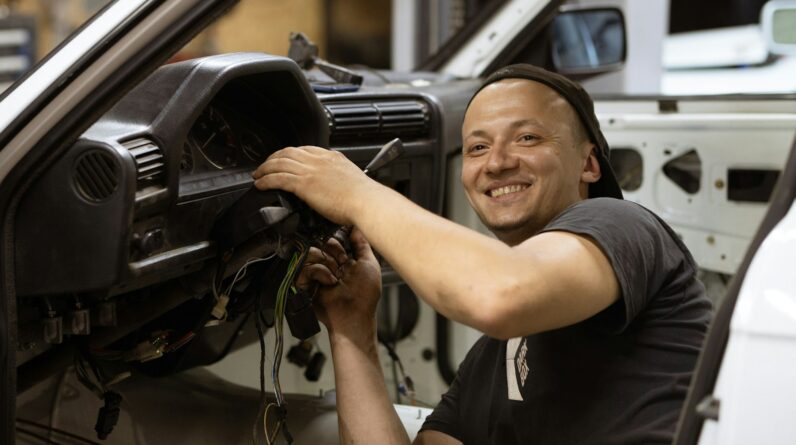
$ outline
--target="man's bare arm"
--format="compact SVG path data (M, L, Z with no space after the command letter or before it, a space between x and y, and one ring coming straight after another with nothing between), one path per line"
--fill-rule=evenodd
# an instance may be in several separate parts
M418 294L445 316L480 330L490 336L504 339L532 334L570 325L586 319L601 311L619 298L619 286L609 260L591 239L565 232L550 232L532 237L518 246L512 247L447 220L424 210L394 191L384 188L374 188L372 198L367 200L376 204L353 217L374 246Z
M360 342L342 335L330 333L330 341L333 358L337 396L337 405L341 444L361 444L374 443L377 437L379 443L390 444L409 444L409 438L392 404L389 399L376 349L376 343L372 340Z
M372 443L389 444L409 444L409 438L389 398L376 351L376 341L370 341L368 346L359 345L347 338L339 336L330 336L334 367L337 396L337 405L341 444L367 444ZM461 442L444 433L433 431L423 431L414 439L413 445L461 445Z
M540 332L573 324L598 313L619 298L619 286L608 259L591 240L577 235L553 232L535 236L518 246L513 247L451 222L421 208L398 193L369 179L341 154L316 147L288 148L276 153L255 172L256 184L261 189L280 188L294 193L323 215L341 224L355 224L419 296L447 317L475 328L495 338L507 338Z
M389 398L377 352L375 312L381 286L379 265L363 235L356 228L351 235L354 258L350 258L341 245L332 239L321 249L311 248L308 258L297 280L297 285L303 289L319 284L316 308L319 318L327 327L331 347L337 392L337 402L340 439L342 444L373 443L376 437L381 444L409 444L409 438ZM446 441L447 435L422 433L422 441L415 443L440 444L460 443Z
M375 312L381 289L380 267L369 245L360 232L355 229L351 235L353 258L349 256L338 242L332 238L322 249L312 248L296 283L302 289L319 284L315 306L319 319L328 327L335 377L340 441L344 444L372 443L378 438L379 443L408 445L409 438L389 398L377 352Z

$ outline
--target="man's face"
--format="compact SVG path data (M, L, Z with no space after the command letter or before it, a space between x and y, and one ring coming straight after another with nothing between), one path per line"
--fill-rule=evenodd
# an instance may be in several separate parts
M569 205L586 197L588 182L596 181L594 170L597 161L591 153L592 144L579 133L581 129L576 113L568 103L552 89L540 83L522 79L504 79L482 89L472 101L465 117L462 129L463 143L463 165L461 179L470 202L484 224L500 239L512 245L518 244L536 233ZM597 166L596 178L600 178Z

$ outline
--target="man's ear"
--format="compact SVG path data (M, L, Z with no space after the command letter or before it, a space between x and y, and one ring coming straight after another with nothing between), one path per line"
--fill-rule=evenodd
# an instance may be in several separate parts
M596 151L597 149L595 145L590 143L590 150L588 155L585 159L583 169L581 173L581 181L588 184L597 182L601 177L601 170Z

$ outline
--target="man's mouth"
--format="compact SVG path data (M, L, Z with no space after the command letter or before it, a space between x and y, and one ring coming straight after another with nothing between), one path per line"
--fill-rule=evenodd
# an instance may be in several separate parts
M498 198L498 197L522 191L528 188L530 186L526 184L514 184L495 188L487 191L487 195L493 198Z

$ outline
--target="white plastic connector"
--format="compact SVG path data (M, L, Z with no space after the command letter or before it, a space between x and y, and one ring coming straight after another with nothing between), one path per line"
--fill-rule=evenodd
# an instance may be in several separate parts
M229 301L229 296L222 294L219 298L216 305L214 307L211 312L211 315L218 320L224 320L227 314L226 307Z

